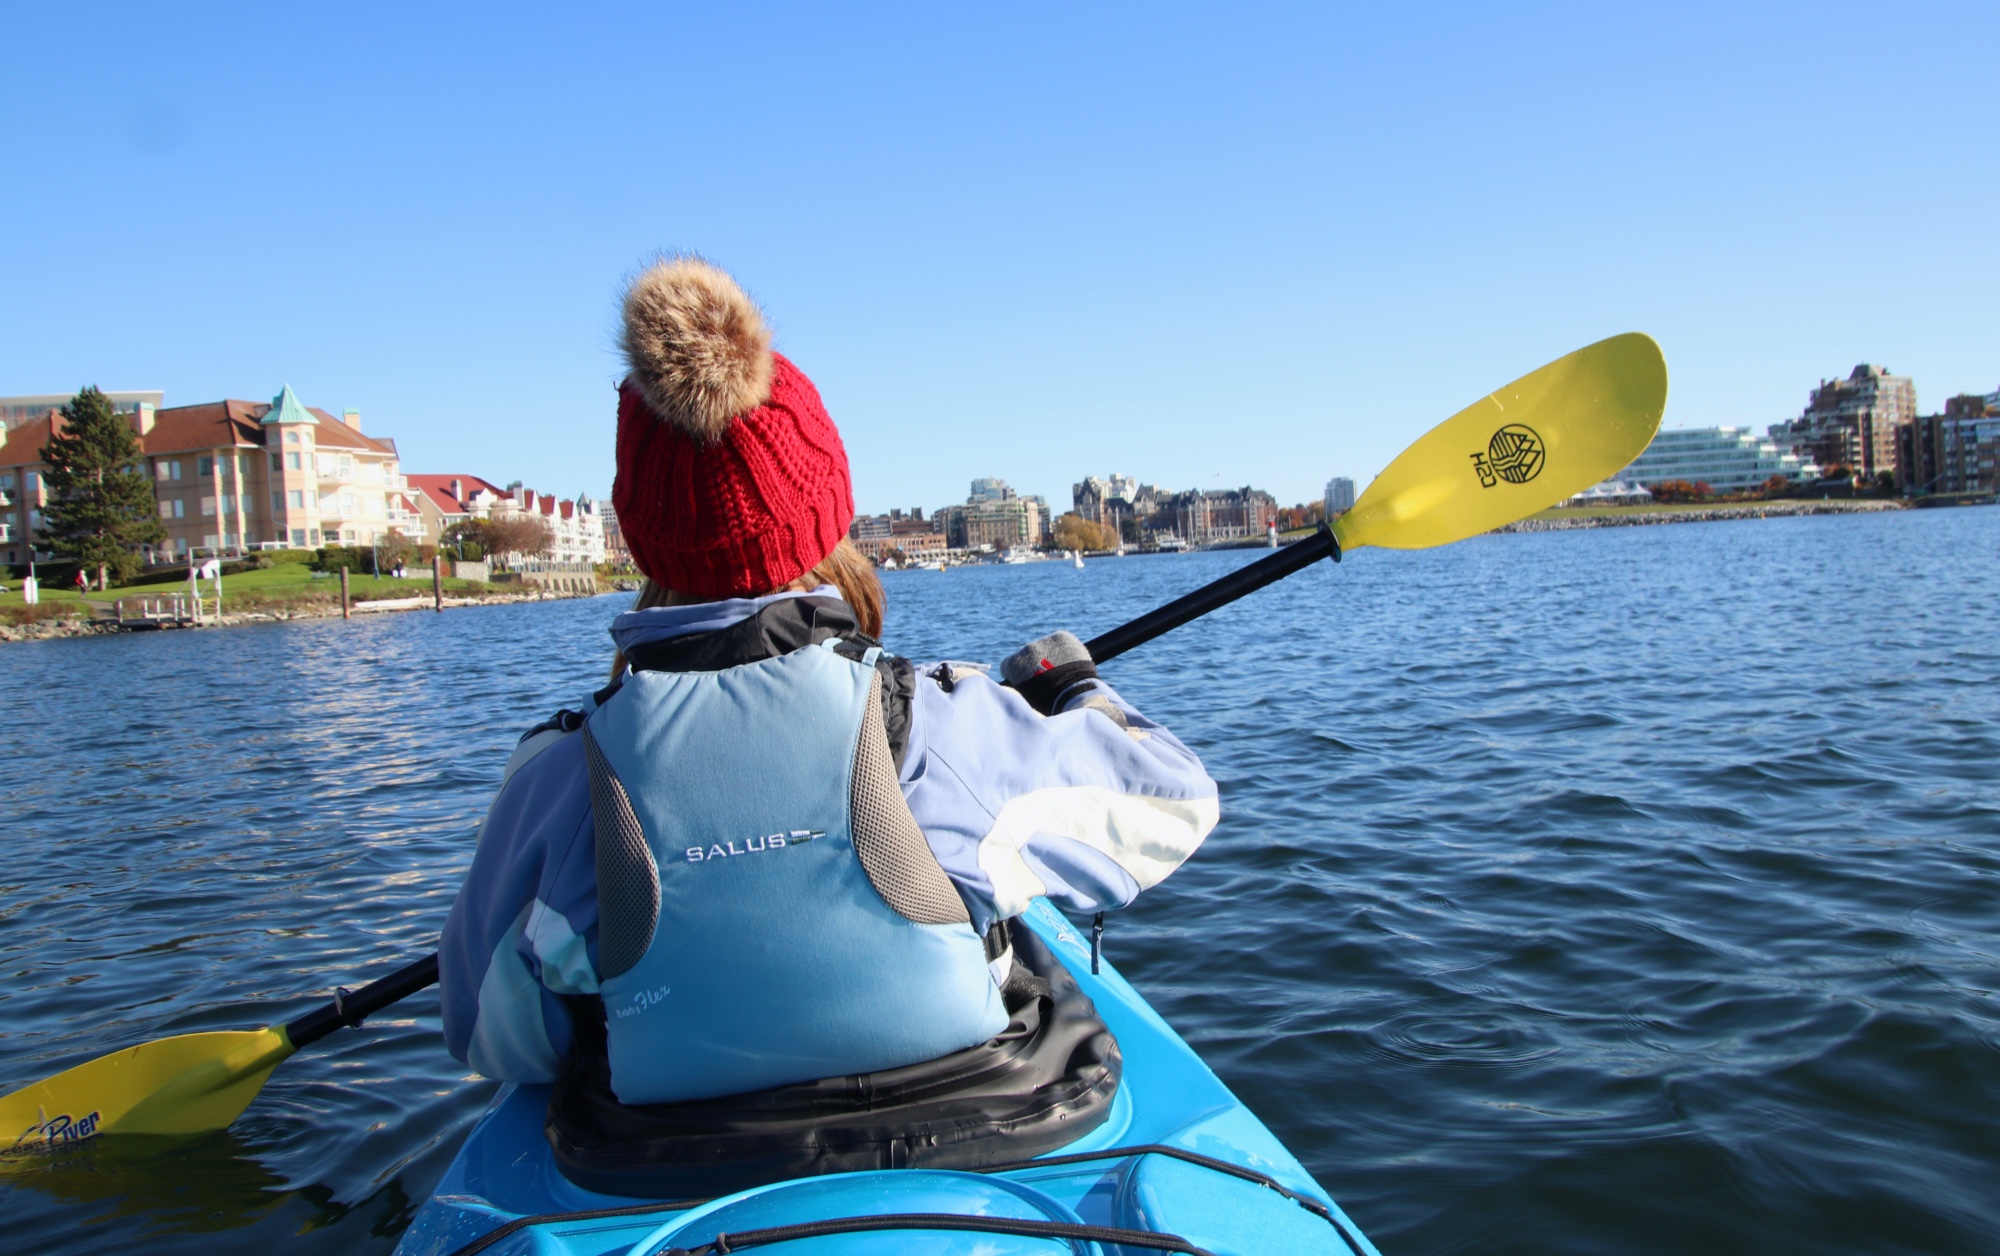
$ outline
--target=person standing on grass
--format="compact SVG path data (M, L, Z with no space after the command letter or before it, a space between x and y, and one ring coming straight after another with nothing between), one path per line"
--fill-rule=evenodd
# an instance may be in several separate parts
M915 665L880 648L884 594L870 563L846 537L854 512L845 448L810 379L772 348L761 313L730 276L698 258L672 258L647 269L627 290L623 342L631 373L620 387L613 503L644 584L635 606L610 625L617 652L608 686L529 731L512 754L440 944L443 1020L448 1049L486 1077L539 1084L604 1065L619 1104L669 1103L913 1065L984 1043L1009 1024L1000 989L1012 964L1006 924L1041 895L1082 914L1123 906L1184 862L1218 820L1217 788L1192 752L1101 682L1082 643L1065 631L1035 641L1003 662L999 680L975 664Z

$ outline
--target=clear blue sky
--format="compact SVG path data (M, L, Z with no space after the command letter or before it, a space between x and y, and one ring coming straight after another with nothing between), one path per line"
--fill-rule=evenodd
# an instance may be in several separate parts
M1767 423L1797 412L1814 382L1868 360L1914 376L1926 411L1954 392L2000 388L2000 123L1991 70L2000 12L1992 2L1954 6L1111 6L597 5L129 7L15 3L1 9L0 393L153 387L174 403L271 396L289 382L310 405L361 409L367 430L396 437L411 471L466 471L563 493L609 491L620 280L655 250L697 250L733 269L772 315L780 346L817 381L846 437L861 510L961 500L973 475L1000 475L1065 507L1075 478L1116 470L1173 488L1258 484L1288 501L1315 498L1331 473L1367 479L1424 429L1503 382L1586 342L1634 328L1660 339L1673 375L1668 424Z

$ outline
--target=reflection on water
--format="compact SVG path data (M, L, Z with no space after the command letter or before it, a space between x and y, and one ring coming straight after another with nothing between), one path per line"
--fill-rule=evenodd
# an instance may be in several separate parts
M1359 553L1276 586L1109 665L1110 679L1202 752L1223 787L1225 822L1194 862L1109 926L1107 951L1388 1251L2000 1250L2000 786L1999 510L1961 510L1484 538L1435 552ZM607 600L4 647L10 684L0 771L10 845L0 887L0 1087L154 1036L280 1021L429 947L468 859L472 832L518 729L602 683ZM123 1245L217 1256L283 1245L386 1252L492 1091L439 1049L434 996L424 995L289 1060L232 1131L165 1147L100 1146L0 1174L10 1244L54 1253ZM892 647L990 661L1053 625L1091 635L1256 555L1213 554L890 575Z

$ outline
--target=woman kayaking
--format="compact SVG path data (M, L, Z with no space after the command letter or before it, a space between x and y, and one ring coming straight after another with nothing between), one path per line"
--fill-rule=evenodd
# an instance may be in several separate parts
M760 311L728 274L697 258L674 258L649 267L626 292L613 502L636 563L648 578L635 607L611 623L617 656L607 688L528 731L510 759L440 945L443 1022L450 1052L487 1077L526 1084L599 1077L618 1106L676 1104L915 1065L982 1045L1009 1028L1015 960L1007 923L1042 896L1077 914L1121 907L1175 870L1217 822L1217 789L1193 753L1104 684L1077 638L1058 631L1004 660L997 680L975 664L914 665L880 649L884 594L868 562L846 538L854 510L844 446L811 381L771 345Z

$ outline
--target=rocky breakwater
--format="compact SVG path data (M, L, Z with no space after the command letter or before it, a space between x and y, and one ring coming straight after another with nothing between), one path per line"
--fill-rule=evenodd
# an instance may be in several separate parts
M1616 513L1567 515L1559 513L1553 517L1535 517L1494 529L1498 533L1533 532L1590 528L1650 525L1831 514L1871 513L1906 509L1906 503L1895 500L1869 499L1816 500L1782 500L1715 507L1682 509L1647 509Z
M102 615L69 614L21 623L0 623L0 642L10 642L96 635L129 630L133 626ZM337 601L318 600L311 603L269 607L205 616L201 621L167 626L172 630L221 627L311 619L340 619L341 611ZM554 591L531 589L521 592L499 593L488 592L473 596L445 596L443 609L524 603L568 601L593 595L579 591ZM375 614L432 610L435 604L431 594L407 597L353 601L352 614L356 617Z

